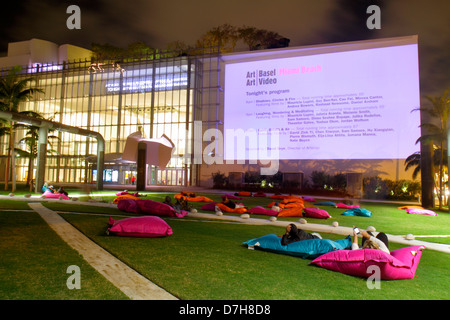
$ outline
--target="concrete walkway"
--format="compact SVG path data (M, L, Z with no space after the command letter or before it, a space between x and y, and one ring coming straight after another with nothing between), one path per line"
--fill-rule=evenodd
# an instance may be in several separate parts
M131 299L136 300L177 300L177 298L156 285L116 258L85 236L55 212L45 207L39 202L27 203L33 209L44 219L57 234L73 248L81 254L84 259L102 275Z

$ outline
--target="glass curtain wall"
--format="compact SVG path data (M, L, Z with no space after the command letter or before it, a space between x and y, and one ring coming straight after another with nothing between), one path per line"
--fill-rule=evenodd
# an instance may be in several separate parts
M47 68L38 65L26 70L27 76L33 76L36 80L35 86L43 89L44 93L35 95L33 100L20 105L20 111L31 110L39 113L46 119L98 132L103 135L105 142L105 183L129 184L136 173L136 164L122 162L120 156L124 149L127 136L138 131L146 138L157 138L165 134L175 143L175 151L166 169L148 168L148 184L159 185L192 185L192 163L190 158L192 153L193 120L201 118L201 105L198 105L200 91L202 73L197 73L197 68L201 68L203 56L179 56L172 54L127 62L115 63L93 64L89 61L62 64ZM53 152L48 154L46 165L46 181L57 183L93 183L96 179L95 160L97 145L95 139L63 132L50 132L49 147ZM16 161L17 181L25 181L28 174L28 159L23 158ZM0 137L0 153L4 163L6 156L7 138ZM26 146L17 144L25 135L26 130L17 130L16 139L16 147L26 150Z

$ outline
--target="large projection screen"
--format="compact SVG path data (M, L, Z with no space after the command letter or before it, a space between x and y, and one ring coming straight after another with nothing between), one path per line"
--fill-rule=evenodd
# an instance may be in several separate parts
M345 43L277 51L272 54L251 53L226 57L225 62L224 126L224 160L269 160L274 158L292 160L317 159L403 159L417 151L416 141L420 134L420 113L411 111L420 106L418 54L417 36Z

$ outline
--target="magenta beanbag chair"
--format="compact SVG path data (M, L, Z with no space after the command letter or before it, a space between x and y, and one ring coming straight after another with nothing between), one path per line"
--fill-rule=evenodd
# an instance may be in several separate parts
M326 219L331 217L327 211L319 208L304 208L305 215L306 217L322 219Z
M303 200L306 201L310 202L314 202L316 201L315 198L308 196L302 196Z
M215 209L216 203L214 202L211 202L207 203L203 205L202 205L200 209L202 210L215 211Z
M266 208L260 206L256 206L248 210L247 212L251 214L257 214L273 216L277 216L278 214L278 212L274 210L270 209L266 209Z
M426 215L437 216L438 214L431 210L426 209L414 208L409 208L405 210L407 211L406 212L410 214L415 214Z
M119 236L142 237L164 237L173 234L171 227L162 219L156 216L143 216L141 217L135 217L127 218L120 220L116 221L110 217L109 220L110 228L108 228L108 232Z
M45 191L42 195L41 197L44 198L50 198L59 199L60 196L61 198L66 200L70 199L69 197L64 194L60 193L53 193L49 191Z
M243 198L230 194L226 194L221 197L223 198L227 197L229 199L237 199L239 200Z
M337 208L351 209L360 208L360 206L358 205L349 205L342 203L338 203L334 206Z
M424 246L412 246L395 250L388 254L380 250L373 249L343 250L333 251L320 256L311 262L326 269L335 271L354 276L367 278L374 274L374 269L369 266L377 266L380 271L380 276L382 280L413 279L420 260Z
M183 217L189 213L183 210L179 213L170 206L164 203L159 202L151 200L135 199L121 199L118 203L118 209L127 212L135 213L140 214L147 214L159 216Z

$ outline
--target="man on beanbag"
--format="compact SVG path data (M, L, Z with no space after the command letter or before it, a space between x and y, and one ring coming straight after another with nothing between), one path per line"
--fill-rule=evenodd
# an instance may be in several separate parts
M286 233L282 236L281 243L282 245L286 245L293 242L298 241L300 241L310 239L321 239L321 236L317 233L313 233L311 234L301 229L298 229L296 225L294 224L289 224L286 228Z

